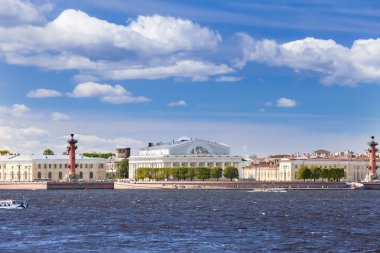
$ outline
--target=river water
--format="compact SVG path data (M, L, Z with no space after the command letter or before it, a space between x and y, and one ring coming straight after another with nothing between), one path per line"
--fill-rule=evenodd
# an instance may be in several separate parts
M23 210L12 210L0 209L0 252L7 252L380 252L380 191L323 190L293 191L284 193L268 192L252 192L237 190L119 190L91 190L87 192L79 190L59 191L0 191L0 198L12 198L21 196L29 200L30 208Z

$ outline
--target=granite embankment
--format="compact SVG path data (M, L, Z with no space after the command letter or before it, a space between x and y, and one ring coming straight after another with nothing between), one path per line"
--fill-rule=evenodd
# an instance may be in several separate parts
M114 182L0 182L0 190L63 190L68 189L66 190L75 189L114 189Z
M347 189L346 183L342 182L273 182L268 182L248 180L231 181L225 180L219 181L160 181L138 182L115 182L114 189L216 189L246 189L269 188L284 188L297 190L305 189L303 190L312 189Z

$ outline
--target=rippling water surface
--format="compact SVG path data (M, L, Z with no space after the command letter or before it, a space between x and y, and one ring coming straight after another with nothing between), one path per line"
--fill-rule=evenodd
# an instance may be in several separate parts
M380 191L294 191L282 193L235 191L195 190L176 191L172 190L140 190L136 191L94 190L87 192L76 190L74 191L0 191L0 198L12 198L22 196L29 200L30 208L25 210L10 210L0 209L0 252L171 252L380 252Z

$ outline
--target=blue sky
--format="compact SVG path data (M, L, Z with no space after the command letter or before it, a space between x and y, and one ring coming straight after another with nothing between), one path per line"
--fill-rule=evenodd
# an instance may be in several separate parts
M131 147L135 153L149 142L171 141L184 135L229 144L234 155L309 152L321 148L333 151L353 150L361 153L366 147L366 142L371 135L379 135L379 109L380 73L379 4L373 1L188 1L126 0L94 1L0 0L0 148L22 153L39 153L47 147L58 153L63 153L69 133L78 134L80 152L91 151L107 152L123 146Z

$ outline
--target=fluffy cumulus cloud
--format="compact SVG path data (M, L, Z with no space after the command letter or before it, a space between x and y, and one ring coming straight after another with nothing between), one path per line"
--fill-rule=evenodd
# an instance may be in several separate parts
M45 137L49 135L49 132L43 129L37 127L17 128L9 126L3 126L1 127L0 128L0 140L13 140L17 141L26 139L31 138L38 138Z
M321 82L328 85L336 84L346 86L355 86L361 83L380 83L380 58L378 56L380 52L380 39L355 40L350 48L341 45L332 40L315 39L310 37L303 39L280 44L273 40L256 40L246 34L241 33L239 34L242 52L242 56L235 61L236 67L242 67L249 61L264 63L270 66L282 66L289 67L297 71L312 71L322 74Z
M295 107L297 104L296 100L282 97L277 100L277 107L286 107L288 108Z
M143 142L139 140L130 138L120 137L112 138L108 138L103 136L91 135L76 134L75 137L76 138L80 141L80 150L87 152L93 151L98 152L111 152L117 147L129 147L134 146L132 147L144 145L143 144Z
M10 64L33 66L53 70L79 70L81 75L96 76L109 79L152 79L172 77L189 77L210 76L229 73L234 70L223 64L219 65L199 56L216 52L222 39L219 33L186 19L156 15L150 16L140 16L125 25L120 25L96 18L78 10L69 9L64 11L55 19L42 25L14 26L0 26L0 57ZM206 52L206 54L199 54L199 52Z
M47 89L37 89L35 90L30 90L32 91L28 92L27 97L32 98L42 98L53 97L57 97L62 96L62 93L55 90Z
M132 103L136 103L147 102L150 100L147 98L142 96L136 97L130 92L126 90L123 86L119 85L114 85L114 86L107 84L102 84L91 82L84 82L86 83L81 83L77 85L74 89L72 93L68 94L70 96L75 98L92 97L100 97L101 101L115 104Z
M30 108L23 104L13 104L13 105L9 107L5 106L0 106L0 113L13 115L14 116L21 116L25 114L26 113L31 111Z
M0 26L13 26L17 25L30 24L43 23L45 20L44 15L43 17L44 12L48 11L52 8L50 4L45 4L37 6L26 0L0 0Z
M169 102L167 105L170 107L178 107L178 106L182 107L187 106L187 103L183 100L178 100L180 101L173 102Z
M67 115L59 112L53 112L51 115L51 119L54 121L65 121L70 119L71 118Z

